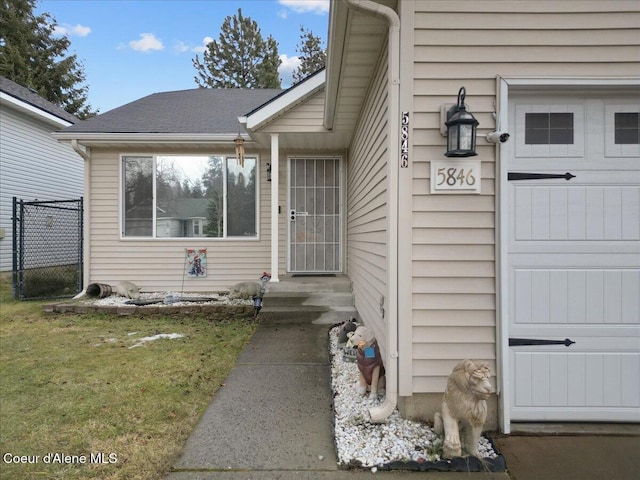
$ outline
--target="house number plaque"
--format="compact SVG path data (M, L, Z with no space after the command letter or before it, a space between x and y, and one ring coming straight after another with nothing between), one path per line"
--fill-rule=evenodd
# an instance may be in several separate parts
M431 161L431 188L430 190L432 194L448 193L465 194L463 193L476 194L481 193L481 161L465 161L455 160L453 161Z
M400 168L408 168L409 162L409 112L402 112L401 127L401 141L400 164Z

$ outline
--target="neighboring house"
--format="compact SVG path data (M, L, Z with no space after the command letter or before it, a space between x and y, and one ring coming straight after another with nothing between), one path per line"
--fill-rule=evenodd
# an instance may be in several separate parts
M0 77L0 271L12 271L12 237L13 233L12 214L13 197L26 201L67 200L80 198L84 191L84 174L83 160L69 145L61 144L52 137L51 133L79 122L75 116L46 100L32 90L25 88L6 78Z
M370 412L379 421L397 405L404 416L429 419L438 408L451 368L464 357L489 361L497 393L491 399L488 425L509 433L513 421L580 421L637 422L640 417L640 78L640 5L636 0L527 2L483 1L388 1L348 0L331 3L327 68L286 91L193 90L152 95L57 133L60 141L76 141L86 148L89 221L85 282L133 281L147 289L175 289L182 285L186 248L207 248L208 276L189 279L185 289L208 292L269 270L273 282L295 273L344 273L351 279L358 313L379 339L387 372L387 402ZM443 114L465 86L467 108L479 121L477 156L465 158L444 157ZM162 201L173 196L208 198L205 239L184 228L176 238L161 238ZM519 341L558 340L571 339L575 345L511 345ZM490 143L485 136L496 129L511 134L506 143ZM235 158L235 138L242 135L246 158L242 167ZM576 175L569 181L548 175Z

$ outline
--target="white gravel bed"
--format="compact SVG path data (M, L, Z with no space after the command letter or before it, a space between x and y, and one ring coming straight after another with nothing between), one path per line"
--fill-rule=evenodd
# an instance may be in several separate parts
M182 306L196 303L203 305L253 305L252 300L240 299L230 299L227 295L196 293L184 293L167 291L169 292L158 292L140 293L139 301L147 301L158 300L160 303L151 304L157 306ZM112 295L104 298L95 298L85 297L85 302L92 305L101 306L125 306L130 299L119 295ZM204 297L209 298L212 300L195 302L191 301L180 301L180 299L195 299ZM144 308L143 304L140 308Z
M385 396L379 394L377 399L371 400L366 396L358 394L355 388L359 375L356 363L344 361L342 351L337 348L339 327L330 330L329 345L332 361L332 387L334 396L335 438L339 465L364 467L374 469L393 462L435 462L441 460L443 439L428 425L420 422L403 419L396 409L384 423L378 424L370 422L369 407L382 404ZM496 458L497 455L488 439L482 437L479 446L480 453L486 458Z

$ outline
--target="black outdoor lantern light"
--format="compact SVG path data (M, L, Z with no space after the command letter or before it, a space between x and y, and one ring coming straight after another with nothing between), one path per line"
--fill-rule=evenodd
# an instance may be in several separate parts
M478 155L475 150L476 146L476 130L479 123L471 113L467 112L464 102L466 91L465 87L461 87L458 94L457 104L450 108L447 112L447 119L445 123L447 130L447 151L444 155L448 157L466 157Z
M269 163L265 164L267 165L266 174L267 172L267 181L270 182L272 181L271 174L271 164Z

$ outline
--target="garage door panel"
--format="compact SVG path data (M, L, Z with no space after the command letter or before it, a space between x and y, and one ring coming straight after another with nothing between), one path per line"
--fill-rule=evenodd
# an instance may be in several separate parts
M627 186L593 185L588 186L562 185L550 186L546 185L520 186L513 186L515 217L515 234L512 240L516 243L513 250L517 251L517 242L553 240L559 241L640 240L640 186Z
M583 248L584 253L564 253L564 251L553 253L553 245L538 246L539 255L533 255L529 253L521 253L513 255L512 267L517 268L532 267L531 257L536 256L534 266L543 269L578 269L587 266L597 270L609 267L613 269L622 269L634 272L638 272L638 268L634 264L638 263L640 256L638 249L630 245L618 254L618 249L623 250L624 246L615 244L611 246L608 253L605 245L600 245L599 248ZM610 253L611 249L615 249L617 253Z
M585 408L594 407L603 408L620 407L635 408L640 402L640 384L635 379L640 378L640 354L636 353L584 352L574 353L517 351L512 353L512 363L521 374L516 376L512 389L514 408L549 407L556 419L561 419L565 408Z
M517 332L518 326L532 324L540 325L553 324L640 324L640 270L612 269L513 269L513 281L514 295L511 303L512 319L512 328Z

